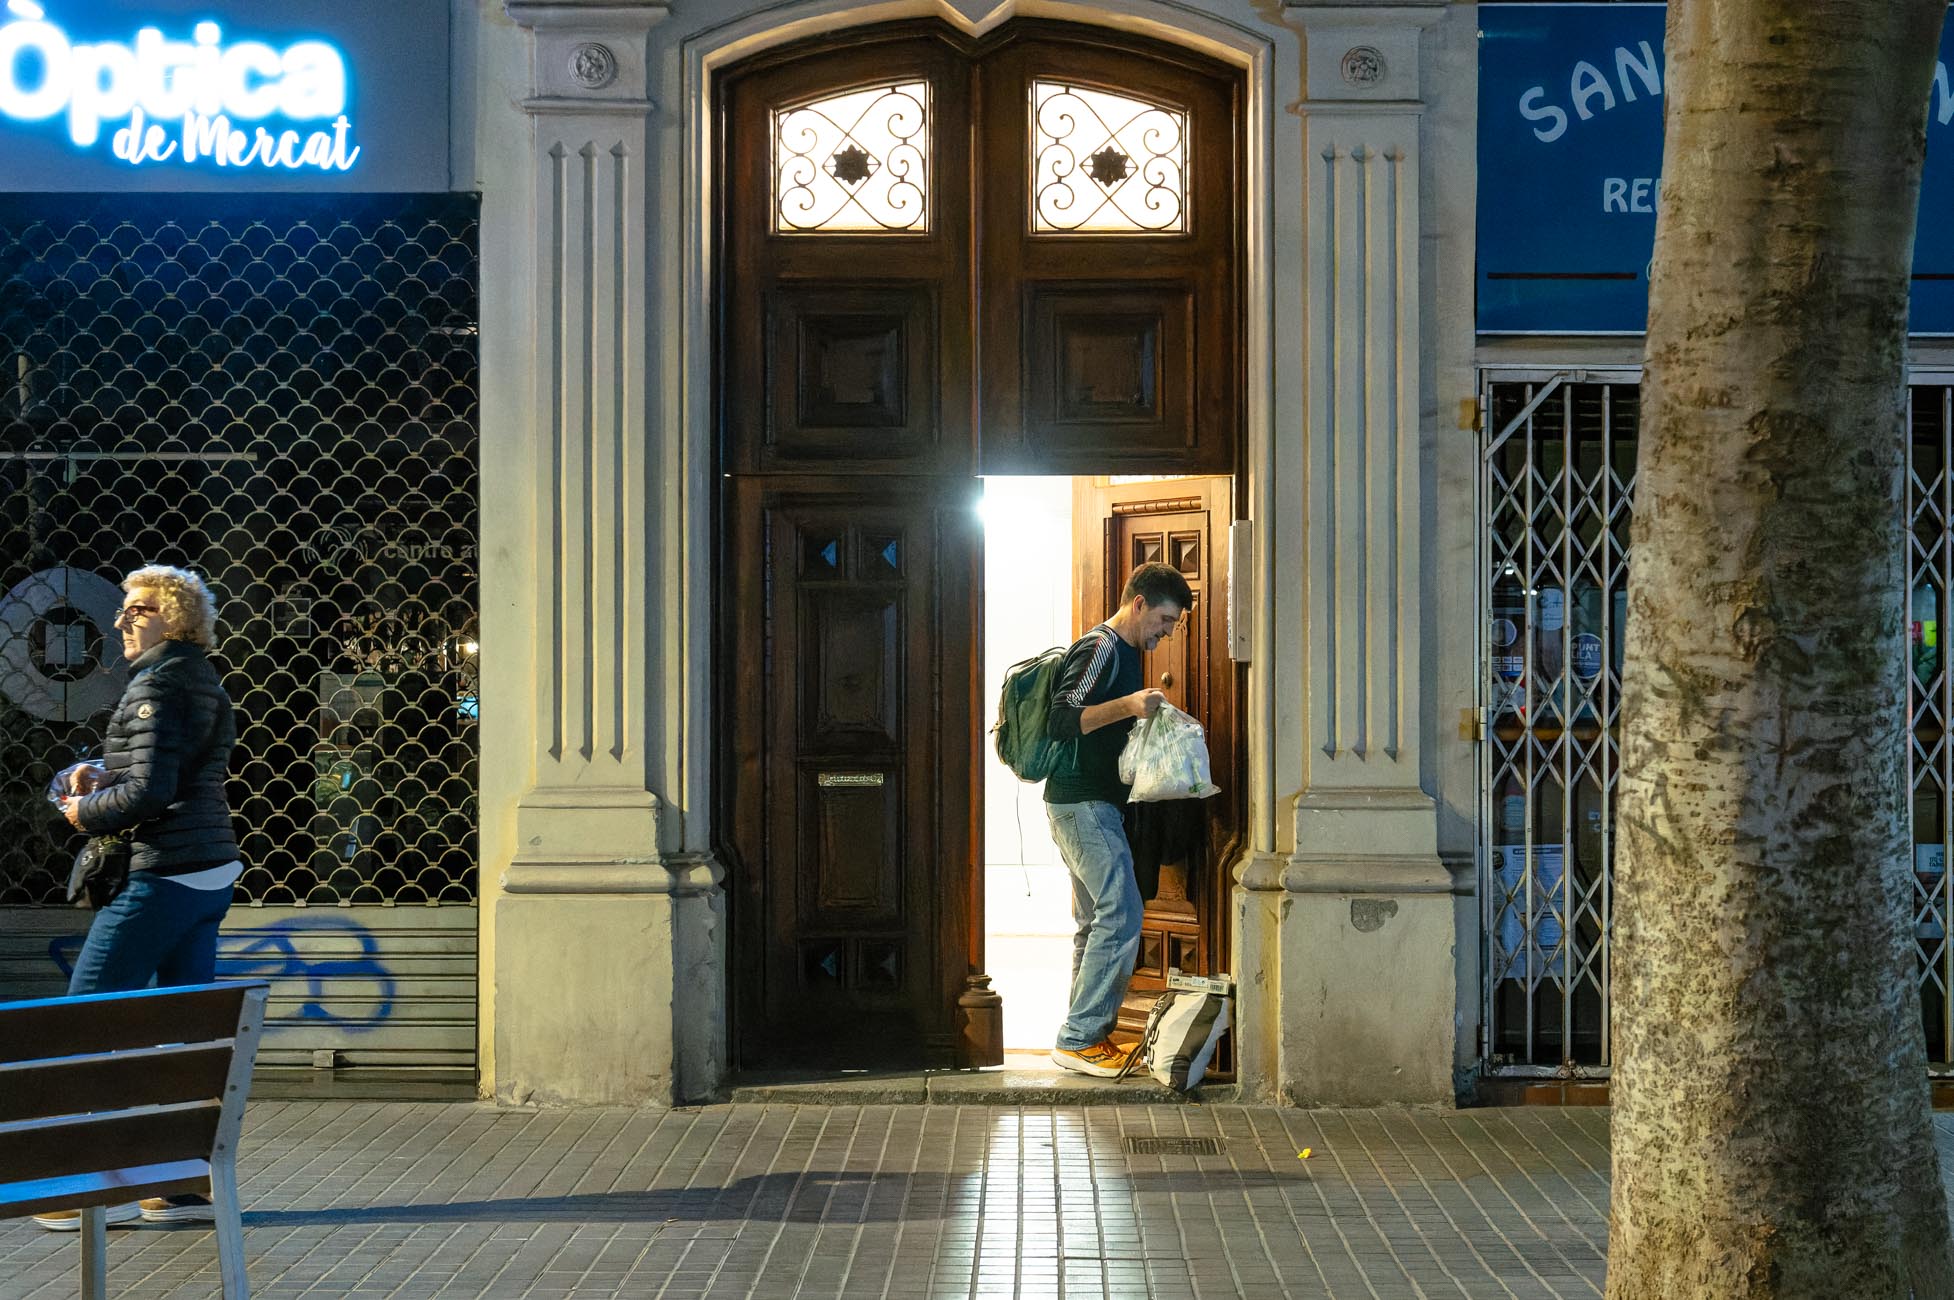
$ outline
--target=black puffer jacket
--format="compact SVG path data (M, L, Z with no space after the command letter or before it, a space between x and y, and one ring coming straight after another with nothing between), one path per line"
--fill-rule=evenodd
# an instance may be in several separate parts
M237 735L231 703L203 649L184 641L164 641L133 660L134 674L111 718L101 758L110 784L78 801L77 810L80 827L91 835L129 832L132 869L173 876L235 861L238 852L225 792L226 769Z

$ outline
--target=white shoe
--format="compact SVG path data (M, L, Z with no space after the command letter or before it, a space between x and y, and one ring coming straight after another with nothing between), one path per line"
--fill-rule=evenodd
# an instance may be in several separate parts
M81 1227L81 1211L77 1210L53 1211L32 1216L34 1222L42 1228L53 1231L78 1232ZM137 1203L125 1203L104 1207L105 1221L110 1224L130 1222L141 1217L141 1209Z
M214 1222L216 1217L214 1206L208 1198L194 1194L144 1199L139 1203L141 1216L146 1222L161 1223L186 1222Z

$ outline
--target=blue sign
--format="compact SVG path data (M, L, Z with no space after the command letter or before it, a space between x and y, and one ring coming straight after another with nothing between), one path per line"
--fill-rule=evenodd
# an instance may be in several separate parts
M278 0L190 5L180 0L0 0L0 190L447 189L447 5L441 0L345 0L326 6Z
M1644 330L1663 139L1664 4L1483 4L1479 6L1477 325L1485 333L1639 334ZM1954 95L1948 72L1954 61L1954 23L1944 33L1928 114L1929 145L1915 249L1911 328L1916 334L1954 334L1954 222L1927 219L1930 214L1954 214Z

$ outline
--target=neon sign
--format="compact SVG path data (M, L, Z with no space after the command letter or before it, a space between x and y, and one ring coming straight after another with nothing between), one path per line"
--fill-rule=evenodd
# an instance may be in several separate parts
M114 158L133 166L173 162L220 168L342 172L352 169L362 150L352 139L345 60L333 44L303 39L280 49L251 39L225 44L216 21L196 22L188 40L169 40L157 26L139 28L132 42L77 42L47 17L38 0L5 0L6 21L0 23L0 119L37 124L65 114L68 138L79 149L107 147ZM289 124L277 131L259 123Z

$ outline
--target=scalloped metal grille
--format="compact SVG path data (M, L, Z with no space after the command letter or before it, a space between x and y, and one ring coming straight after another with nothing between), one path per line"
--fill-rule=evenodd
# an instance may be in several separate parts
M1630 503L1634 482L1640 392L1633 374L1614 380L1563 372L1486 383L1482 492L1482 697L1487 727L1482 753L1481 885L1488 1066L1501 1073L1577 1075L1607 1073L1610 906ZM1921 383L1911 388L1908 491L1911 691L1914 918L1928 1056L1942 1068L1954 1058L1954 950L1946 936L1954 892L1945 864L1954 838L1954 753L1945 728L1954 711L1954 689L1940 637L1954 557L1954 387Z
M72 840L42 794L52 771L97 745L125 677L108 626L121 574L147 561L186 564L207 574L221 596L219 660L241 724L230 792L247 868L237 898L262 905L472 904L476 897L477 748L476 201L463 196L255 197L13 197L0 206L0 692L0 907L60 904Z

